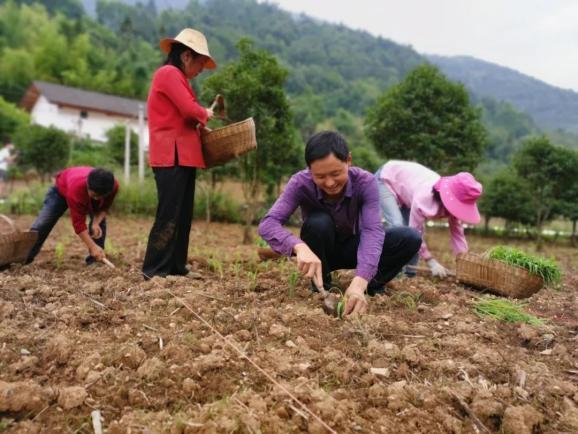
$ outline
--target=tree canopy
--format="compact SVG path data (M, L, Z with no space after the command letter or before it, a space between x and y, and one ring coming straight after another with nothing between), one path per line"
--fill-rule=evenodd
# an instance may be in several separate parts
M462 85L451 82L432 65L421 65L408 74L406 78L383 94L374 106L369 109L365 123L367 136L382 156L388 159L393 158L417 161L443 174L448 174L475 168L481 159L486 145L486 132L480 120L480 111L471 105L468 94Z

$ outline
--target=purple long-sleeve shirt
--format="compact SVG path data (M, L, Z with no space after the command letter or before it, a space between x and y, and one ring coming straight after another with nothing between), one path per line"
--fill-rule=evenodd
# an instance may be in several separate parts
M385 233L381 222L377 184L375 176L365 170L355 167L350 167L348 173L348 179L343 196L335 205L324 201L323 193L315 184L309 169L302 170L292 176L281 195L260 223L259 228L259 234L270 246L274 251L287 256L292 256L294 245L304 242L282 226L299 206L303 217L304 221L312 211L321 210L330 213L335 223L337 232L343 235L349 235L360 234L360 240L357 256L357 264L356 275L369 281L375 276L382 250Z

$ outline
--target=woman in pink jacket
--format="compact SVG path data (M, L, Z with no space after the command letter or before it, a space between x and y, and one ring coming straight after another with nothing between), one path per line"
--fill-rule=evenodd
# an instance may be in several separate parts
M452 249L455 255L467 252L468 246L464 233L462 222L470 224L479 224L480 216L476 203L482 192L482 186L469 172L461 172L455 175L442 177L437 173L418 163L406 161L391 160L381 167L376 174L380 196L380 203L385 226L408 226L418 230L423 237L426 220L441 219L448 219ZM426 261L434 276L445 277L449 271L433 257L424 240L418 254L410 261L409 265L417 265L420 257ZM416 272L406 268L406 275L414 276Z

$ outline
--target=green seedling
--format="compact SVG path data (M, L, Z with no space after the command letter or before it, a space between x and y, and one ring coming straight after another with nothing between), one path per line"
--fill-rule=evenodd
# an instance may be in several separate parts
M297 270L293 270L289 275L289 298L293 298L295 293L295 289L299 280L299 273Z
M265 248L269 247L267 242L260 237L258 237L257 239L256 237L255 243L258 247Z
M236 277L238 277L242 268L242 264L240 262L236 262L229 265L229 272Z
M65 250L64 244L62 242L58 242L55 247L55 252L56 268L59 269L61 268L64 262L64 258Z
M224 272L223 263L219 260L215 258L209 258L208 261L209 266L211 270L219 275L220 279L223 279L224 275Z
M409 310L416 310L420 299L421 299L422 294L420 293L400 292L391 297L391 298L394 303L398 305L406 307Z
M343 297L341 297L337 303L336 310L336 314L337 318L342 319L343 319L344 314L345 310L345 298Z
M325 313L332 316L342 319L344 314L346 301L342 291L339 287L333 286L328 292L322 288L318 288L323 299L323 303L322 307Z
M546 284L558 284L561 280L562 275L559 267L555 260L551 258L546 258L530 255L518 249L504 246L496 246L490 251L489 256L492 259L501 261L514 266L518 266L525 269L530 273L541 277Z
M107 255L109 255L113 257L118 257L121 252L118 248L116 248L111 240L107 239L105 242L105 249L107 253Z
M509 300L492 297L480 298L474 305L474 309L478 316L483 317L487 316L497 320L514 323L524 323L532 325L543 325L545 321L524 311L524 307L528 304L524 303L517 303Z
M293 266L292 265L291 261L286 257L282 257L277 261L277 265L279 270L283 275L286 272L289 265Z
M4 418L0 419L0 432L1 432L8 429L14 423L14 419L7 418Z
M255 291L257 284L258 271L248 271L247 270L246 275L249 280L249 291Z

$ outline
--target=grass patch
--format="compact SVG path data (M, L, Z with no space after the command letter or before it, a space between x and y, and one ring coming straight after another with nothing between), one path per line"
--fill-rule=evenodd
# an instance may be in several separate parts
M511 265L522 267L531 273L542 277L546 284L558 284L561 280L562 274L558 265L554 259L530 255L518 249L504 246L496 246L490 251L489 256L492 259L501 261Z
M492 297L480 298L474 305L474 309L477 315L481 317L490 317L497 320L513 323L524 323L532 325L543 325L545 322L541 319L524 311L524 307L528 304L524 303L518 303L510 300Z
M418 305L422 296L422 293L414 293L403 291L394 294L391 299L394 305L406 308L407 309L413 311L417 310Z

